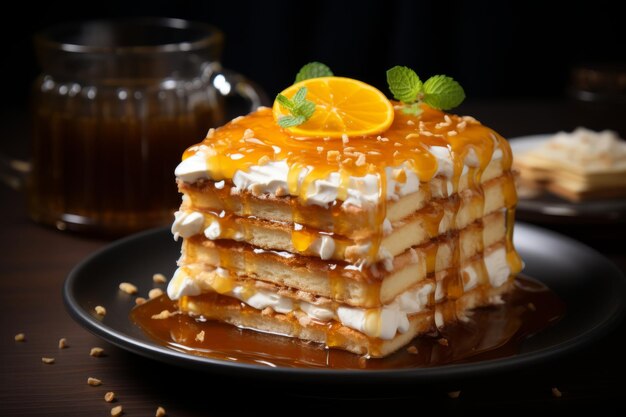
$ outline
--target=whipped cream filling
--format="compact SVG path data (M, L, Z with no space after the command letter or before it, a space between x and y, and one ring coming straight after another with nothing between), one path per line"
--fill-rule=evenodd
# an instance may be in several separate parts
M234 192L249 191L255 194L265 193L275 195L289 191L288 182L289 167L286 160L270 161L262 165L251 165L246 171L240 170L236 171L232 179L234 186ZM385 168L386 186L386 200L395 200L419 190L420 182L415 172L406 163L399 166ZM379 202L380 183L378 175L373 174L358 177L352 176L348 180L347 197L342 204L362 207L367 204L375 204ZM206 161L210 150L202 144L195 154L188 157L179 164L174 172L177 178L187 183L192 183L200 179L214 179L211 170ZM341 188L341 176L339 172L332 172L326 178L313 181L305 193L306 204L317 205L325 207L336 200ZM441 146L430 146L430 152L437 160L437 170L435 174L450 179L454 177L454 166L451 148ZM476 153L471 149L465 158L462 175L469 171L469 167L477 167L479 163ZM306 167L298 174L298 189L313 167ZM502 149L496 148L491 156L491 160L502 159ZM215 184L217 188L224 187L221 181ZM399 174L404 170L404 175Z
M437 301L443 298L443 288L430 282L424 283L403 292L390 303L378 308L363 308L341 305L334 308L317 305L278 294L264 289L224 284L224 280L230 280L229 271L218 267L214 273L200 278L199 274L191 275L182 268L177 269L167 288L168 296L174 301L183 296L191 296L200 295L206 287L221 294L233 297L258 310L263 310L269 307L279 313L285 314L300 310L312 319L324 323L334 319L345 326L361 332L370 337L389 340L395 337L397 333L404 333L409 330L409 316L422 311L427 307L430 295L434 292ZM500 248L485 256L484 263L492 287L498 287L504 284L510 275L510 270L506 258L506 249ZM463 285L466 292L478 285L479 275L472 265L462 268L462 275L467 278ZM215 279L214 275L221 279Z
M171 227L171 232L175 238L173 239L177 241L179 237L188 238L197 234L201 231L204 224L204 216L202 213L193 211L177 211L174 213L175 219Z

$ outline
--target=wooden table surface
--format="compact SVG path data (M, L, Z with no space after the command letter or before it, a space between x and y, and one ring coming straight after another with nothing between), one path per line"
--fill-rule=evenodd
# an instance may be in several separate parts
M351 387L315 387L305 383L284 385L230 378L168 366L135 355L113 346L86 331L71 319L63 306L61 291L63 281L74 265L91 253L111 242L65 233L34 224L27 218L23 195L0 185L0 365L0 416L107 416L113 405L122 405L126 416L153 416L158 406L164 406L168 416L193 416L251 412L265 414L297 411L288 401L296 401L307 410L338 410L340 406L350 410L382 408L396 410L427 405L449 413L479 412L485 410L519 411L528 408L559 413L589 407L609 410L626 409L623 398L626 343L619 336L626 333L624 323L606 338L579 352L522 372L455 381L436 386L395 389L359 391ZM580 124L594 125L594 121L581 120L578 107L565 103L510 102L506 103L476 103L463 108L465 113L474 115L506 136L540 133L572 128ZM622 230L614 233L609 243L589 242L626 271L625 239ZM107 356L99 358L89 356L90 347L103 347ZM115 404L107 404L103 398L106 391L114 391L119 399ZM88 376L103 380L103 386L93 387L87 385ZM69 348L60 350L57 342L63 337L68 339ZM462 390L459 399L448 398L447 391ZM26 340L20 343L14 341L14 334L25 332ZM558 387L563 394L560 399L552 396L551 387ZM43 356L55 357L54 365L42 364Z

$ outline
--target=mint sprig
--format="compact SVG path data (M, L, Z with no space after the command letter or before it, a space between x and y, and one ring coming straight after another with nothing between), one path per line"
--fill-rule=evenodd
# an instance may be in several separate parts
M302 124L308 120L313 114L315 110L315 103L306 99L306 95L308 91L306 87L301 87L291 99L281 94L277 95L276 100L280 105L291 113L291 115L281 116L278 121L279 125L284 128L294 127Z
M315 78L330 76L334 75L330 68L324 64L319 62L314 61L307 64L303 66L297 74L295 79L295 83L308 79Z
M462 103L465 98L465 94L463 89L457 81L450 77L443 75L436 75L429 78L426 82L422 83L415 71L407 67L399 66L395 66L387 71L387 80L390 90L395 98L405 104L403 111L408 114L418 115L421 111L419 103L423 102L436 109L447 110L456 107Z

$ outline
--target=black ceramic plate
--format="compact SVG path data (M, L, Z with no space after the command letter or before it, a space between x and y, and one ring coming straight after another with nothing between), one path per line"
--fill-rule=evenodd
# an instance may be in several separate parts
M607 224L612 228L617 221L623 225L626 221L626 199L622 198L592 200L577 202L570 201L548 191L545 191L531 197L520 197L517 208L517 218L535 223L540 222L560 223L567 224L585 222L592 222L596 224ZM555 134L540 134L513 138L509 140L514 156L523 154L539 146Z
M401 382L432 382L436 380L510 370L544 361L589 343L605 333L617 323L623 312L626 280L613 264L591 248L561 235L531 225L517 224L515 232L515 243L526 265L525 273L544 282L566 302L568 313L558 324L528 339L518 355L501 359L428 368L416 368L384 371L280 368L273 368L205 358L177 352L154 343L136 326L129 320L129 311L134 304L132 297L116 289L121 281L133 281L143 294L153 286L152 275L157 272L167 275L173 273L180 246L174 242L168 229L160 229L137 234L114 243L89 257L77 266L68 276L63 289L64 300L70 313L78 322L97 335L122 348L159 361L236 376L255 377L285 381L294 380L345 382L360 383ZM107 315L101 319L92 311L98 303L107 306Z

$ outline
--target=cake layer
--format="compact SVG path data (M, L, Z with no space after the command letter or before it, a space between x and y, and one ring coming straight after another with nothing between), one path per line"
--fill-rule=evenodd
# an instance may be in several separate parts
M506 220L503 211L496 211L456 233L447 235L410 249L394 258L392 267L389 271L381 265L363 266L359 268L345 262L329 263L318 258L299 256L286 252L268 251L252 247L246 244L229 241L209 241L198 238L186 239L183 243L183 254L178 264L193 271L190 275L199 274L208 269L222 267L237 275L252 277L282 286L293 288L355 306L374 307L388 303L402 292L418 283L430 273L447 269L464 262L493 245L504 240L506 235ZM178 288L174 294L178 294L184 289Z
M203 212L186 210L178 213L177 219L172 230L186 238L201 234L209 240L227 239L245 242L261 249L284 251L325 259L344 260L354 263L364 258L368 264L385 259L389 265L390 259L404 252L411 247L420 245L444 233L461 229L485 215L514 204L514 187L512 175L505 175L493 179L484 184L481 189L468 189L450 198L431 200L427 205L398 221L385 222L384 233L379 246L372 242L372 233L376 233L375 227L371 227L369 234L351 234L344 236L335 233L331 234L289 223L262 220L256 217L242 217L221 213ZM378 252L372 252L377 245Z
M341 201L326 206L302 204L296 197L284 194L254 194L250 191L236 189L231 182L203 180L191 184L178 180L179 191L185 195L185 206L188 210L204 212L226 212L241 217L254 216L255 218L285 223L298 223L315 229L353 238L363 237L372 233L372 217L376 215L377 206L373 204L360 206L342 204ZM430 182L420 184L419 189L415 192L387 202L386 211L386 218L391 222L402 220L424 207L433 199L446 198L457 192L466 190L474 185L474 180L469 172L459 178L457 190L454 189L453 181L441 176L433 178ZM490 162L479 180L484 183L506 174L502 167L502 161L498 159Z
M374 308L355 307L340 303L335 300L322 297L296 289L269 284L246 276L237 276L224 268L216 268L212 270L196 271L189 268L183 268L176 273L172 285L168 289L168 295L173 299L178 299L182 296L194 296L209 292L214 292L235 298L258 310L270 309L279 313L303 312L310 320L327 323L333 320L369 336L387 340L394 338L397 332L404 333L408 326L408 317L444 301L457 299L477 286L488 284L494 287L500 287L512 274L507 262L506 250L504 243L493 246L469 260L433 274L404 291L388 303ZM184 290L180 293L176 293L176 288L182 281Z
M387 356L405 345L416 336L434 331L459 318L464 318L469 309L500 303L500 296L512 288L513 282L510 278L502 285L496 288L486 285L478 286L457 299L444 302L432 309L423 311L409 316L406 330L387 340L369 337L362 333L335 321L323 323L308 319L303 313L278 313L269 309L259 310L250 307L234 298L213 293L181 298L179 305L181 311L201 316L211 320L219 320L240 327L292 337L324 344L329 347L344 349L357 354L379 357Z

